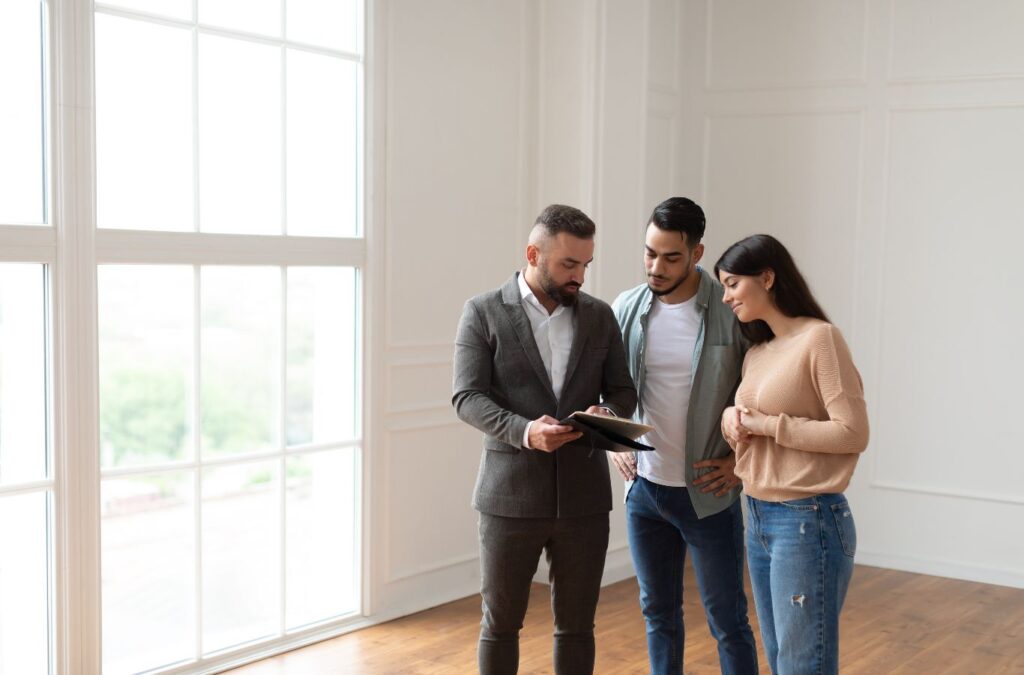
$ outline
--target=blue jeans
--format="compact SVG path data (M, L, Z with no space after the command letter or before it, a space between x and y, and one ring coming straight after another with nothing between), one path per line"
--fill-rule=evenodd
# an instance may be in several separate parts
M748 562L764 648L772 671L775 675L838 674L839 616L853 571L856 537L853 515L844 494L824 494L808 498L783 502L769 502L747 497L748 512L747 543Z
M758 672L756 648L747 613L747 601L743 584L743 521L739 500L719 513L700 519L696 516L686 488L658 485L638 476L628 494L626 506L629 544L640 587L640 604L646 621L648 650L651 672L657 675L682 672L684 637L683 610L683 571L686 552L690 549L699 590L711 633L717 641L722 672L730 674L754 674Z

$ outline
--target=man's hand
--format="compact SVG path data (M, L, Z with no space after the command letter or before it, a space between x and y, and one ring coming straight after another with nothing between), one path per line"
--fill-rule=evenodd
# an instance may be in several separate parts
M546 452L553 452L563 445L579 438L584 434L575 430L572 426L560 424L558 420L548 415L545 415L532 422L529 431L529 445L536 450Z
M723 413L722 424L724 436L729 443L734 446L741 442L745 442L750 440L751 434L750 430L743 426L741 419L742 413L740 408L733 406L729 406Z
M591 414L603 416L614 417L614 415L610 413L609 409L602 406L593 405L587 408L586 413Z
M706 493L715 491L715 496L720 497L726 495L732 488L741 482L735 475L734 470L736 459L734 453L730 453L723 458L698 461L693 466L695 470L710 468L712 470L694 479L694 486L703 486L701 492Z
M637 463L635 452L608 452L609 458L621 476L626 480L635 480L637 475L636 471Z

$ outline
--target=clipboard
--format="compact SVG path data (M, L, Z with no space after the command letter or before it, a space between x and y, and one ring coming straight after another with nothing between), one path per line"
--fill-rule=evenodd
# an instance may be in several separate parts
M620 418L598 415L582 412L576 412L560 421L560 424L571 426L585 435L574 443L590 444L592 448L616 452L651 451L654 447L639 442L635 440L655 429L651 426Z

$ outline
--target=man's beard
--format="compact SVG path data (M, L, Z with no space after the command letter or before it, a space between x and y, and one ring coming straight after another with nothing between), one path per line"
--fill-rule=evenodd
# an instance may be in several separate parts
M547 296L558 303L563 306L570 307L575 305L578 299L578 291L581 285L572 282L558 286L547 272L546 267L543 263L539 267L541 287ZM577 292L573 293L568 291L569 288L576 288Z
M664 296L670 294L674 291L687 280L691 272L691 268L687 266L686 270L676 283L666 289L660 290L654 288L648 282L648 286L654 296Z

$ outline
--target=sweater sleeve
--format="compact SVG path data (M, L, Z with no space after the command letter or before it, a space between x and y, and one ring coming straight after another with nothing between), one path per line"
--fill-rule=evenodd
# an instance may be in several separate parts
M720 419L720 428L722 436L727 443L734 452L736 449L736 444L726 435L725 430L725 416L728 412L728 409L722 412L723 413Z
M839 331L834 326L826 326L815 340L810 360L811 374L819 399L827 412L828 420L818 420L791 416L784 414L769 420L768 430L781 446L805 451L832 454L853 454L863 452L868 445L869 427L861 378L854 364L848 346Z

